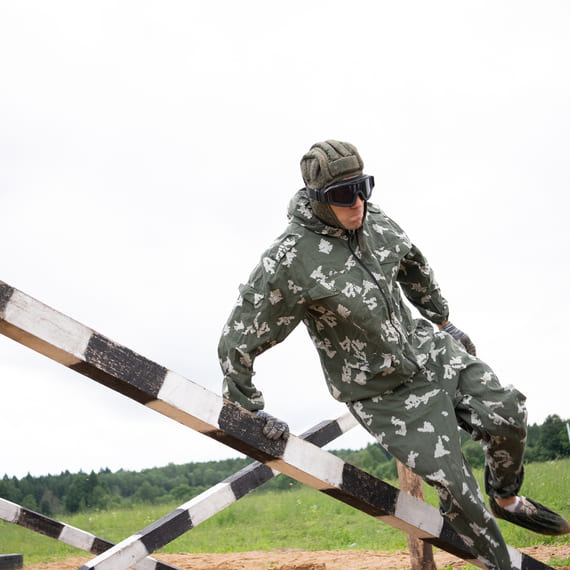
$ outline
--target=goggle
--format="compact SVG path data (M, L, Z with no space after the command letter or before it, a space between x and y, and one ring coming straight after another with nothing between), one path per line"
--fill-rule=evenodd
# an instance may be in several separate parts
M357 196L360 196L365 202L370 198L374 184L374 177L369 175L363 175L356 178L341 181L322 190L316 190L307 188L309 197L314 200L336 206L347 207L353 206L356 202Z

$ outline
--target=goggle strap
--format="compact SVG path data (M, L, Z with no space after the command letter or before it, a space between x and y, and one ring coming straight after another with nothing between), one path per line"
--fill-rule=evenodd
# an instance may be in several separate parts
M313 200L320 202L327 202L326 198L325 197L321 191L312 189L307 187L306 187L309 197Z

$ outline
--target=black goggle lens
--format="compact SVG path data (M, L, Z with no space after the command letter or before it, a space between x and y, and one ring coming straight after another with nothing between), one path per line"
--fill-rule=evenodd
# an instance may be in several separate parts
M312 198L321 202L325 202L335 206L350 207L354 205L358 195L365 201L370 198L374 184L374 176L365 175L356 179L344 181L329 187L321 191L317 191L309 189L309 193Z

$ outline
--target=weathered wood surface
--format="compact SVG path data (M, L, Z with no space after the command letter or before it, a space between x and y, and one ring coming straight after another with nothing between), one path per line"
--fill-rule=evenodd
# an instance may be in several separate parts
M437 570L434 559L432 545L413 536L408 534L407 537L408 546L410 553L411 570ZM423 501L424 497L422 479L411 471L400 462L398 460L397 464L399 484L400 490L404 491L416 498Z
M255 462L235 473L211 489L204 492L137 534L142 538L152 534L156 550L220 511L273 478L280 473L261 463ZM72 526L0 498L0 519L13 523L82 550L98 555L113 547L114 543ZM324 420L300 436L304 440L309 441L320 447L329 443L355 426L357 421L347 414L335 420ZM148 557L134 567L140 570L178 570L173 566ZM177 524L182 519L178 515L186 510L190 515L200 510L200 520L195 516L191 525Z
M19 570L23 568L23 554L0 554L0 570Z

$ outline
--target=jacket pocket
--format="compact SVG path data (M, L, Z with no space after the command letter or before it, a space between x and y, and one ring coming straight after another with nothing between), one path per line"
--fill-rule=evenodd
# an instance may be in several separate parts
M338 323L339 312L338 309L340 305L338 299L339 291L333 287L328 288L319 284L311 288L308 292L310 299L307 313L314 322L317 330L318 331L331 327L335 327Z
M240 284L239 287L240 298L250 303L255 308L259 308L262 304L264 300L265 295L255 290L251 285L245 284Z

